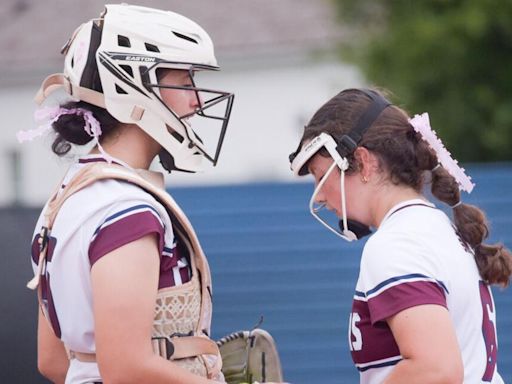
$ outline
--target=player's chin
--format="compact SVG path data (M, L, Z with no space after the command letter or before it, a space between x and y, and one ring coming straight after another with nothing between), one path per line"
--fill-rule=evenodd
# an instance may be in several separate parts
M330 211L334 213L338 219L342 219L343 216L341 210L334 208L330 209Z

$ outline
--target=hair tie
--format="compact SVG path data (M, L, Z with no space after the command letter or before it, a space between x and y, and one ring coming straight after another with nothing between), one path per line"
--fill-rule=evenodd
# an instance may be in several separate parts
M431 169L432 174L433 173L438 170L438 169L442 167L442 166L439 162L435 167Z
M19 142L22 143L26 141L30 141L37 137L41 136L51 129L53 123L57 121L62 115L69 115L73 114L84 117L84 126L83 128L87 134L93 138L100 152L110 164L114 159L104 150L99 142L99 137L102 133L101 126L98 120L96 119L91 111L83 108L63 108L59 106L55 106L53 107L45 107L37 109L34 113L34 121L48 120L46 123L34 129L24 131L20 130L16 135Z
M457 203L449 207L452 209L455 209L456 208L462 204L462 200L459 200Z

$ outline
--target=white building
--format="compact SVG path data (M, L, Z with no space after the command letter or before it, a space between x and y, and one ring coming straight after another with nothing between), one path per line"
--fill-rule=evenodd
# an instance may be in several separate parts
M218 166L202 174L190 175L175 173L167 177L167 185L200 185L216 183L241 183L259 181L292 180L287 154L294 150L303 126L320 105L343 88L363 85L363 80L356 69L340 62L336 54L336 45L345 34L335 19L335 12L329 0L209 0L139 0L137 4L176 11L196 21L209 32L216 46L221 70L215 77L215 84L236 94L232 115ZM45 75L62 71L62 58L59 54L60 49L74 29L82 22L98 15L104 3L97 0L52 0L46 1L9 0L0 8L0 21L3 26L0 36L0 104L2 112L4 134L0 144L0 205L7 205L14 202L31 205L41 205L65 170L70 159L60 159L51 152L51 136L20 145L14 136L18 130L34 128L33 114L35 107L33 97Z

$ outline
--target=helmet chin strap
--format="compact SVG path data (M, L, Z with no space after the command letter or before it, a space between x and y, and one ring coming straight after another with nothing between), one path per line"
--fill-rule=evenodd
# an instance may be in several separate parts
M348 219L346 207L345 182L345 171L348 167L348 162L344 157L339 165L336 159L322 178L312 194L309 205L311 214L325 227L333 233L347 241L352 242L370 234L371 232L369 227L364 224L354 220ZM326 206L325 202L315 206L316 197L330 175L336 167L337 165L341 171L340 178L340 193L342 214L342 218L339 222L339 231L330 225L319 216L318 212Z
M356 236L358 240L362 238L371 234L372 232L370 228L366 225L362 223L355 220L348 219L348 227L352 233ZM341 220L340 222L340 228L341 226Z

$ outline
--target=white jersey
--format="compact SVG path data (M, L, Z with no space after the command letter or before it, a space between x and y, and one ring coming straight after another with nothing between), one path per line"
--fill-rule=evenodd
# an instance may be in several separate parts
M402 358L386 319L409 307L426 304L437 304L447 308L452 319L463 360L465 384L488 383L499 384L504 382L497 371L496 313L490 288L481 279L472 252L468 251L461 241L448 217L431 204L421 200L410 200L399 204L391 209L384 218L378 230L367 242L364 248L349 324L349 345L355 365L360 372L360 382L364 384L377 384L382 382Z
M42 297L49 314L50 322L55 333L71 351L87 353L95 353L95 339L90 272L92 265L106 254L123 245L152 233L157 235L161 257L159 288L179 285L188 281L190 277L186 252L181 245L175 243L170 219L165 209L154 197L137 186L119 180L104 180L96 182L73 195L64 203L55 220L49 241L46 272L41 281ZM81 362L72 358L66 379L66 384L81 384L101 381L96 363ZM106 160L96 154L80 158L78 162L70 167L63 181L63 186L87 163ZM42 213L34 232L32 251L32 264L35 272L37 268L39 230L44 223ZM116 163L127 166L118 159Z

